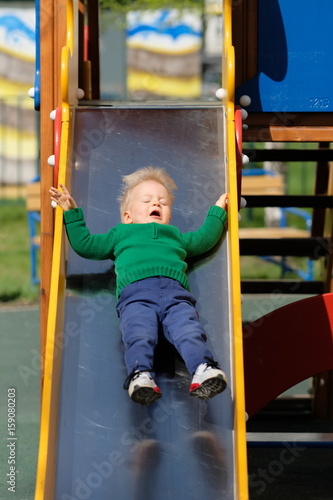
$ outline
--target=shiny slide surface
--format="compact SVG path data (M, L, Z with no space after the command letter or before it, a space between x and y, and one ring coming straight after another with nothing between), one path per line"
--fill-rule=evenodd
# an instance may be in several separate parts
M183 363L168 345L161 343L157 359L157 382L164 397L149 407L142 407L132 402L123 387L126 374L123 349L116 312L115 279L112 261L90 261L80 258L69 247L67 253L58 420L54 493L55 500L105 499L150 500L198 500L235 499L239 472L235 466L234 415L235 402L233 364L234 351L231 314L229 249L225 232L222 241L210 253L189 262L189 280L192 292L197 299L200 318L207 333L208 343L228 378L228 389L208 402L189 397L190 377ZM105 232L120 221L118 197L122 176L148 165L164 167L178 186L171 222L184 232L195 229L201 225L209 208L226 189L225 117L223 107L163 108L81 108L75 109L71 180L71 191L78 205L83 207L87 224L92 233Z

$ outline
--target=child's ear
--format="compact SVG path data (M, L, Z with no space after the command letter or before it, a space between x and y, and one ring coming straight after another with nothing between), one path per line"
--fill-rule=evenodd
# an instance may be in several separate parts
M133 223L133 221L131 217L129 212L127 211L126 210L123 214L123 221L125 224L129 224Z

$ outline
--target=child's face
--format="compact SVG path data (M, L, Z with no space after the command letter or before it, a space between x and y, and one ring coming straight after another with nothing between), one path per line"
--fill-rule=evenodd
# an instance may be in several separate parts
M138 224L154 222L162 224L168 224L171 217L171 201L167 190L163 185L158 182L153 180L149 180L141 183L132 188L126 210L123 215L123 219L124 223L129 224L134 223Z

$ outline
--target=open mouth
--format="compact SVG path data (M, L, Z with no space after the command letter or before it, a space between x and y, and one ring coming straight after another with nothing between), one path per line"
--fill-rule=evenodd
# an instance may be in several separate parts
M161 215L159 211L157 210L153 210L150 214L151 217L160 217Z

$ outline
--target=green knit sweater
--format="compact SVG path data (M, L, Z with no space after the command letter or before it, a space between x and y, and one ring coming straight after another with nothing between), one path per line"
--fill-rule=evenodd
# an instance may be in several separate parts
M189 286L186 274L187 265L185 261L186 257L194 257L206 252L212 248L218 241L222 234L227 215L223 208L216 206L211 206L203 224L197 231L181 233L177 227L170 225L164 225L153 222L144 224L119 224L104 234L91 234L86 226L82 209L78 208L64 212L64 219L70 244L76 253L85 258L96 260L110 259L115 261L115 270L117 277L117 297L125 286L133 282L154 276L165 276L179 281L189 291Z

